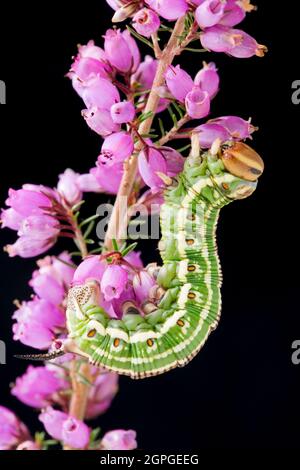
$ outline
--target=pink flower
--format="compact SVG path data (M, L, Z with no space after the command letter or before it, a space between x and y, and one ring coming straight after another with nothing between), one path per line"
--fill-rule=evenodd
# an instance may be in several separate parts
M230 140L230 135L228 131L222 126L212 122L208 122L210 123L203 124L195 128L195 133L197 130L199 138L200 147L204 149L210 148L216 139L219 139L223 143Z
M32 237L22 236L12 245L6 245L5 249L10 257L20 256L22 258L29 258L38 256L47 251L56 243L56 239L50 239L44 240L40 238L36 239L30 238Z
M133 18L133 25L137 32L145 37L149 37L153 34L159 29L160 25L160 20L158 15L152 10L146 9L148 8L143 8L136 13Z
M225 7L224 15L220 21L220 24L227 26L232 27L243 21L246 15L246 11L244 7L243 6L243 2L239 2L236 0L227 0Z
M71 266L72 262L72 258L68 252L64 252L57 256L51 258L52 263L52 267L51 272L52 276L64 286L68 288L70 286L75 270L75 268ZM37 262L40 267L40 272L43 273L45 269L44 266L41 266L41 260Z
M113 66L120 72L126 73L130 71L134 71L137 65L136 63L137 57L139 54L132 43L133 39L129 35L128 37L127 31L121 32L120 30L116 30L108 29L105 36L104 47L107 58L112 66Z
M128 273L121 266L115 265L108 265L103 275L101 282L101 290L103 294L106 301L110 301L116 298L117 300L120 296L125 289L128 281Z
M132 251L127 255L125 256L125 260L133 266L137 268L141 268L141 270L144 266L143 263L141 259L141 252Z
M62 381L55 373L53 370L50 370L45 367L37 367L29 366L25 374L22 376L16 379L16 383L12 389L11 393L23 403L34 408L42 408L47 406L52 402L54 394L67 387L67 382Z
M102 189L96 179L92 174L88 173L87 174L83 174L81 175L77 178L77 182L78 186L82 192L93 192L97 193L102 192Z
M6 408L0 405L0 450L8 450L15 449L19 444L21 442L29 438L30 438L29 432L24 424L17 418L15 414Z
M106 450L133 450L137 448L136 436L136 432L131 430L127 431L123 430L114 430L116 431L111 431L105 434L101 442L101 449Z
M150 89L153 83L154 78L157 70L158 61L151 56L147 55L142 63L141 62L135 73L131 77L131 84L135 86L139 85L138 90L142 91Z
M105 165L98 161L96 164L96 167L90 170L91 174L94 176L104 192L111 194L117 194L121 181L123 173L123 163L117 163L113 165L109 166Z
M86 122L89 127L95 132L103 137L107 136L114 132L119 132L120 126L113 121L111 116L110 109L100 108L93 106L90 109L82 111L82 115Z
M118 390L118 375L114 373L109 373L101 374L97 376L93 386L91 388L89 394L88 401L85 418L88 419L93 419L104 413L110 406L112 401L116 394Z
M104 143L103 143L100 156L98 157L98 161L108 166L111 166L116 163L123 162L124 160L132 155L134 147L134 143L131 135L125 132L118 132L120 133L115 133L105 139Z
M147 146L140 153L138 157L138 161L139 171L145 183L152 189L159 188L164 186L163 180L159 177L158 173L167 174L167 165L166 160L162 152L156 148Z
M72 417L68 417L68 419L63 422L62 427L62 439L64 444L74 449L84 449L88 446L90 438L90 434L91 432L89 427L82 422Z
M148 298L149 292L150 290L156 283L155 279L149 274L145 271L141 271L133 277L133 286L135 294L139 302L142 303Z
M67 202L71 206L72 206L78 203L82 200L82 192L78 186L77 181L79 174L75 173L72 169L66 169L64 173L59 176L59 180L58 184L57 189L59 193Z
M255 39L243 31L238 29L232 29L222 25L218 25L207 29L201 34L200 39L203 47L214 52L225 52L230 55L239 58L248 58L256 55L260 57L263 57L267 51L266 47L257 43Z
M211 99L214 98L219 90L219 86L220 80L217 70L216 65L213 63L206 64L205 62L203 67L197 74L194 81L195 85L200 86L201 90L206 91L209 95Z
M122 101L124 102L117 103L112 106L110 111L113 122L117 124L127 123L134 120L135 116L135 108L132 102L128 101Z
M43 423L46 430L49 435L53 438L60 441L63 439L63 425L65 421L69 418L67 414L63 412L56 410L49 406L39 416L39 420Z
M233 139L239 140L243 140L251 137L251 135L255 130L255 128L248 119L248 121L236 116L225 116L223 117L217 118L210 122L215 123L224 127L230 134Z
M2 226L2 228L8 228L17 231L20 229L21 224L24 219L24 217L12 208L11 208L4 210L5 209L2 210L1 215L0 221Z
M74 274L73 280L73 284L82 284L89 280L96 280L100 282L103 276L104 272L106 268L106 264L100 260L100 256L94 255L95 256L90 256L84 259L80 264L76 270Z
M65 290L62 284L55 278L49 274L43 273L37 271L33 273L33 277L29 284L33 289L36 294L41 298L47 300L53 304L57 305L61 304L66 294Z
M186 0L145 0L148 5L162 17L168 20L176 20L182 16L186 13L188 9L188 5Z
M17 212L21 215L27 217L34 214L43 214L43 208L50 208L52 205L51 200L44 194L40 192L27 190L23 189L17 190L9 189L9 196L6 202L7 206L11 207Z
M31 238L37 240L42 240L52 239L57 237L60 231L59 227L59 223L54 217L44 214L39 215L32 215L26 218L24 218L19 229L18 234L21 237L26 237Z
M192 90L188 93L185 100L185 104L187 112L190 117L194 119L199 119L204 117L208 115L210 111L210 98L207 92L201 90L199 86L194 86Z
M219 23L222 18L224 14L225 9L225 5L224 1L220 0L206 0L200 4L197 8L195 14L195 18L197 22L202 29L213 26Z
M166 81L167 86L173 96L179 101L184 102L187 95L192 89L194 85L194 83L190 75L182 69L181 69L180 65L175 66L177 67L171 66L169 67L165 75Z
M96 76L88 80L85 84L84 89L82 94L82 98L87 108L91 108L95 107L101 109L105 109L110 110L111 106L116 103L120 101L120 96L117 88L110 81L100 77Z
M33 441L29 440L27 440L18 445L19 446L15 449L18 451L38 451L42 450L39 444Z
M13 318L17 321L13 326L14 340L19 340L24 344L39 349L48 349L51 345L57 331L58 331L65 327L65 315L60 309L44 299L35 298L34 300L28 302L24 302L18 310L14 313Z

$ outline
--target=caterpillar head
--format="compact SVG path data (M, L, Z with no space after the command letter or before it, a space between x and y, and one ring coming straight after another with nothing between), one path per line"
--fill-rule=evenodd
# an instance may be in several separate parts
M220 152L219 157L223 164L225 170L223 175L220 179L220 187L229 199L243 199L251 195L256 190L258 178L262 175L264 168L264 163L259 154L243 142L236 142L223 146Z
M89 306L99 305L100 291L100 287L98 282L92 280L88 281L82 285L75 286L70 289L68 294L67 317L69 318L74 316L81 319L84 318L84 313Z

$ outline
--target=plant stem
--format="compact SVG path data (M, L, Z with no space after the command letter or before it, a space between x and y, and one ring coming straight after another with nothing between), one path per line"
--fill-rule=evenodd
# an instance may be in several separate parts
M176 126L175 126L158 141L158 145L161 146L163 146L164 145L175 137L179 129L191 119L188 115L185 115L177 122Z
M122 206L126 197L127 202L132 191L136 178L138 162L137 154L142 148L140 141L136 148L136 154L124 163L124 172L106 235L105 242L105 246L108 251L112 250L112 240L114 237L117 241L126 238L125 233L127 230L128 217L121 213ZM152 112L152 116L148 119L141 123L138 131L140 135L149 134L160 98L156 90L163 85L165 72L174 59L175 55L179 53L178 39L182 34L184 30L185 20L184 16L177 20L173 32L165 49L161 52L161 56L158 63L158 66L151 91L149 95L144 113Z

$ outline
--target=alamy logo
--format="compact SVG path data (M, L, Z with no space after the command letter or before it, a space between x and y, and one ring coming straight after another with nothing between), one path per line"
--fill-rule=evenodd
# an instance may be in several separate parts
M300 80L295 80L292 84L292 89L295 90L292 94L292 103L295 105L299 105L300 103Z
M2 341L0 341L0 365L5 365L6 363L6 346L4 342Z
M0 80L0 104L6 104L6 85L4 81Z

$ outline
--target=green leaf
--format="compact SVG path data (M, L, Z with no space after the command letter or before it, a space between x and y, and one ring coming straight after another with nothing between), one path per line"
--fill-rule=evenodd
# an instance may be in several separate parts
M174 127L178 127L177 126L178 121L176 116L172 110L170 105L167 109L173 121Z
M82 201L74 205L71 210L72 210L73 214L74 213L80 209L81 207L85 202L83 199Z
M95 221L91 221L88 226L83 236L85 240L86 240L93 230L95 225Z
M158 119L161 135L163 138L166 134L164 127L164 126L163 122L161 118Z
M191 148L191 144L189 144L179 149L175 149L177 150L177 152L181 153L190 148Z
M201 53L207 52L207 49L199 49L186 47L184 50L192 52Z
M114 251L119 252L119 247L116 239L112 239L112 243Z
M132 96L137 97L142 96L146 94L148 94L152 91L151 89L147 89L147 90L140 91L133 94L135 95Z
M81 228L100 217L99 213L94 215L86 219L82 222L81 223L79 226Z
M153 116L153 112L151 111L150 111L146 113L142 113L138 118L138 121L141 123L145 121Z
M133 243L123 250L121 254L122 254L123 258L124 257L131 252L137 247L138 243L134 242L136 243Z
M130 26L126 25L127 30L135 37L142 42L151 48L154 49L154 48L151 42L149 41L144 37L139 34L133 29Z
M95 244L95 241L92 239L87 239L86 238L85 243L89 245Z
M90 444L93 444L99 437L101 432L101 428L99 427L94 429L93 429L90 435Z
M98 254L102 253L103 249L103 247L100 247L95 249L91 251L90 250L90 254Z
M183 111L181 107L174 101L171 103L177 112L178 112L180 119L182 119L185 113L185 111Z
M71 252L70 255L72 257L76 257L80 256L81 258L81 252L79 251L74 251L76 252Z

